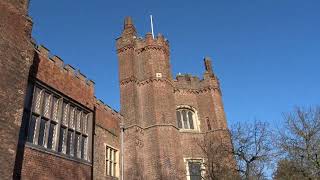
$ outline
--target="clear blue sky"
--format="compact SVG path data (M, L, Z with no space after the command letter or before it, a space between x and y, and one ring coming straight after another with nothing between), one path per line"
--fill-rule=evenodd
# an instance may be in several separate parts
M115 48L115 39L120 35L123 25L124 16L132 16L137 29L141 36L150 31L149 22L149 14L153 13L155 24L155 33L161 32L170 42L172 71L174 76L179 72L202 76L204 69L202 60L204 56L212 56L214 69L221 82L226 114L229 124L240 121L250 121L256 118L269 122L275 126L282 117L282 112L289 112L296 105L306 106L320 104L320 0L238 0L176 1L172 0L158 1L147 0L143 1L124 0L120 1L93 0L87 1L82 0L74 1L56 0L52 1L36 0L31 0L30 14L34 22L33 36L39 44L44 44L52 53L60 56L65 62L74 66L96 82L96 96L114 108L119 109L118 63Z

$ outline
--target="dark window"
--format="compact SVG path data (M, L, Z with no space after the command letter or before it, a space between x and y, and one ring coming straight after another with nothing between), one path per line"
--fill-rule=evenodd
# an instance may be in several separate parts
M33 115L30 119L28 134L28 141L32 143L33 143L34 139L35 127L36 127L37 117Z
M190 129L194 129L193 120L193 114L190 110L188 113L188 117L190 126Z
M80 158L81 158L81 135L78 133L76 133L76 134L75 138L76 136L75 143L75 157Z
M28 126L27 141L35 145L42 146L45 148L65 154L71 157L76 157L85 160L90 160L90 153L91 133L92 128L90 125L92 122L92 113L76 103L72 102L58 94L51 91L36 83L36 84L29 87L34 88L33 93L32 103L25 103L24 113L23 121L28 121ZM30 96L30 92L29 94L26 96Z
M84 136L80 139L82 140L81 145L81 158L84 159L86 155L85 149L87 148L85 148L86 144L86 139L88 139Z
M73 149L74 145L73 141L74 133L72 130L68 130L67 140L66 153L70 155L73 155Z
M45 145L46 131L46 123L47 121L43 119L41 119L40 124L39 130L38 145L43 146Z
M56 125L57 124L51 123L50 124L48 138L48 143L47 148L52 149L54 148L53 145L55 142L54 143L55 138L54 135L55 137Z
M58 152L63 152L64 150L64 148L63 148L65 144L64 142L65 138L65 134L66 128L61 127L60 129L59 140Z
M201 163L199 162L190 162L188 163L189 167L189 170L190 180L201 180Z
M181 115L180 111L176 111L177 117L178 128L182 128L181 117Z

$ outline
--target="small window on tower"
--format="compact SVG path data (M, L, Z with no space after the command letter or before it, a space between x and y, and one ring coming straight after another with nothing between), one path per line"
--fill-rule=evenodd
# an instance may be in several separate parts
M187 180L202 180L205 172L204 164L204 160L200 158L201 159L185 159L187 175Z
M186 130L199 130L197 119L197 116L195 110L189 106L179 106L176 111L177 121L177 125L179 129Z

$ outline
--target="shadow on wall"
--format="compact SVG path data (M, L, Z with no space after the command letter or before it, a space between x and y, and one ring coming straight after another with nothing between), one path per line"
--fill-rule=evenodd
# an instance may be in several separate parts
M15 163L13 174L13 180L17 180L21 179L21 173L23 164L24 156L25 144L27 140L27 136L28 128L30 113L26 108L27 107L31 107L31 100L33 93L32 89L33 89L30 85L33 81L34 83L34 78L38 72L39 62L40 61L38 53L34 53L34 58L33 63L30 69L29 74L27 90L26 97L24 101L24 110L23 114L22 121L19 132L19 138L17 148Z

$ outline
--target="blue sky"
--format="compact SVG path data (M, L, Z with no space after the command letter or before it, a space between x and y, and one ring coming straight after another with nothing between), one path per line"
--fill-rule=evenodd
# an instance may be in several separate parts
M141 36L150 31L149 14L154 14L155 34L162 33L170 41L172 72L174 76L178 73L189 73L200 76L204 73L203 60L204 55L212 57L214 70L220 79L221 83L226 114L229 124L241 121L250 121L257 119L269 122L276 127L282 117L282 113L291 111L295 105L304 106L319 105L320 99L320 0L246 0L238 1L234 0L180 1L167 0L159 1L117 1L95 0L86 1L82 0L74 1L57 0L53 1L31 0L30 9L30 14L34 22L33 36L39 44L44 44L52 53L61 57L65 62L74 66L96 82L96 96L114 108L119 109L118 63L115 48L115 39L120 35L123 25L124 16L132 16L136 27Z

